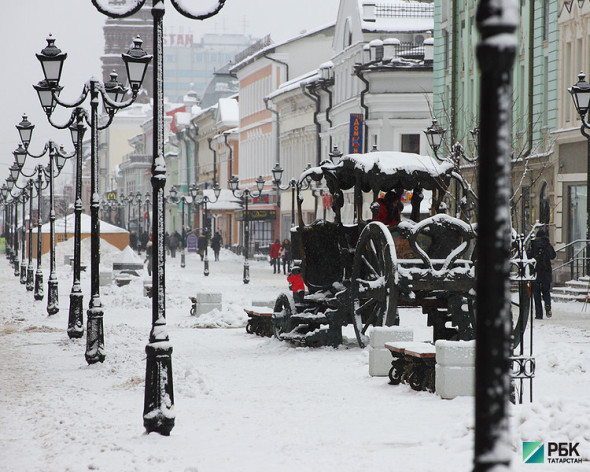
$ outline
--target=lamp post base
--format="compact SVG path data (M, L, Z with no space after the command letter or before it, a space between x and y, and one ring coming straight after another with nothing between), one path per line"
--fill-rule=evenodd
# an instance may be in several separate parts
M99 362L103 362L106 356L104 352L104 343L103 312L101 306L94 306L88 309L87 314L87 343L85 357L88 364L93 364Z
M70 294L70 298L69 315L67 332L70 339L75 338L81 338L84 332L83 325L83 296L79 285L74 285Z
M51 274L49 278L48 283L48 297L47 312L49 315L53 315L59 312L58 287L58 282L55 274Z
M27 269L26 284L26 290L29 291L33 291L35 287L34 282L34 273L33 268L29 266Z
M180 264L181 268L185 268L185 253L184 248L181 252L181 262Z
M205 254L204 259L204 276L209 276L209 262L207 254Z
M249 271L249 264L247 260L245 260L243 268L243 282L244 284L248 284L250 280Z
M20 274L20 264L18 260L15 260L14 265L14 276L18 277Z
M155 432L165 436L169 435L175 423L174 401L171 356L173 349L169 341L157 341L147 344L145 350L147 355L146 364L146 375L143 420L145 429L148 433Z
M20 271L20 283L22 284L26 284L27 278L27 268L25 264L21 264Z
M34 292L34 299L38 301L43 299L44 297L43 282L43 274L41 270L37 270L35 273Z

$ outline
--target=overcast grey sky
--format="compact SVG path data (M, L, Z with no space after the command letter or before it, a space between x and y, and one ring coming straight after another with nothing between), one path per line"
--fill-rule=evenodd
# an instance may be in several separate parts
M37 95L32 86L43 78L40 65L35 56L46 44L45 39L51 32L56 39L56 45L69 55L64 66L61 85L65 86L60 97L70 101L79 96L84 83L93 76L101 77L100 59L104 46L102 27L106 18L95 9L90 0L12 0L3 2L3 13L0 17L0 31L4 53L4 61L0 75L0 102L2 106L0 117L0 184L4 182L13 159L12 152L18 145L19 137L15 125L20 121L23 113L27 114L31 122L36 125L31 146L33 152L39 152L46 140L51 139L71 150L69 132L56 130L49 126L38 101ZM335 21L340 0L227 0L225 6L217 16L201 22L188 20L178 14L169 1L165 1L166 13L164 20L165 28L189 31L198 36L206 32L237 32L259 37L269 34L275 42L280 42L298 34L301 30L315 28ZM70 113L60 110L55 112L55 121L64 122ZM197 0L183 0L189 5L204 6ZM149 6L152 0L146 0Z

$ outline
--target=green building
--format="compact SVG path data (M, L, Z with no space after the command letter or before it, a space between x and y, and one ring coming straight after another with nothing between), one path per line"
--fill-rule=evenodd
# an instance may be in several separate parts
M558 98L557 93L558 71L558 31L557 18L562 3L548 0L519 0L518 48L513 73L513 194L513 227L519 231L527 232L536 220L553 224L555 167L552 159L553 141L551 134L557 127ZM476 55L478 36L476 21L477 0L439 0L435 4L433 112L440 125L447 130L442 154L447 153L455 142L461 142L467 156L477 156L477 149L470 131L478 127L479 115L480 76ZM476 166L465 170L466 176L476 184Z

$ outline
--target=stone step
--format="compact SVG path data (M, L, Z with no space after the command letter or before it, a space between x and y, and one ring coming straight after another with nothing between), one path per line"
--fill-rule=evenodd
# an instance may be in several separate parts
M586 297L585 295L578 295L570 294L556 293L552 292L552 300L558 302L571 302L573 301L584 302Z

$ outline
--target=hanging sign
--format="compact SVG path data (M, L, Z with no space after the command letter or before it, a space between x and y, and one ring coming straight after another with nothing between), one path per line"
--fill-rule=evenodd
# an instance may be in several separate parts
M350 114L349 146L349 154L359 153L363 152L363 114Z

